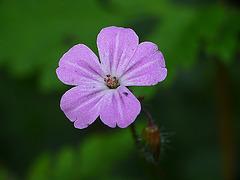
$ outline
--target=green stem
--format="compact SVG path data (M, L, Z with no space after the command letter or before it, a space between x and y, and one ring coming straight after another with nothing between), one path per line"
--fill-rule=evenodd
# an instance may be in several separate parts
M136 131L135 125L133 122L130 126L130 128L132 133L133 139L134 137L135 144L139 151L141 148L139 143L139 139L140 139Z

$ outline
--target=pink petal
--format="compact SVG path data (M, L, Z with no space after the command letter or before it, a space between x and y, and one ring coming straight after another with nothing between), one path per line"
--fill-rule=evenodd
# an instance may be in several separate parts
M86 79L90 79L96 81L101 81L104 79L100 76L103 76L102 69L101 71L100 63L96 55L86 46L82 44L78 44L73 47L67 52L62 57L59 62L59 66L56 71L59 79L64 83L70 85L79 85L83 83Z
M163 56L161 52L156 50L158 50L158 46L153 43L149 42L144 42L140 44L139 45L134 55L127 68L126 67L126 71L120 79L120 84L124 85L125 86L145 86L154 85L161 81L163 81L166 77L167 73L167 69L165 67L165 61Z
M131 29L127 29L118 27L111 26L113 27L109 27L102 29L97 38L97 45L98 47L101 64L103 68L105 74L110 74L117 77L120 77L127 66L133 55L138 45L138 37L135 32Z
M108 126L113 128L116 127L116 123L120 128L124 128L130 125L136 118L140 112L141 108L140 102L138 100L125 86L121 86L116 89L111 89L107 91L104 97L102 102L100 114L100 118L104 124L108 125Z
M63 111L70 121L74 122L74 126L77 128L82 129L88 127L88 125L92 124L100 114L100 107L102 99L102 98L107 90L104 90L104 88L96 88L95 86L83 87L77 86L67 91L62 97L60 104L60 106Z

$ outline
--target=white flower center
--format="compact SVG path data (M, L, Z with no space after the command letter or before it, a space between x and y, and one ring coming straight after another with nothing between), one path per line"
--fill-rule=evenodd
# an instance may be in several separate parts
M104 78L105 84L111 89L116 89L119 85L119 83L116 77L115 76L111 77L112 76L108 74L108 75L105 76L108 78Z

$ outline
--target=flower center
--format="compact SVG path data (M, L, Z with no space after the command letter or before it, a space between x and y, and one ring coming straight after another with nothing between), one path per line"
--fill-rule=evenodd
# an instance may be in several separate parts
M107 86L111 89L116 89L119 85L117 78L115 76L111 77L112 76L108 74L108 75L105 76L108 78L104 78L104 80Z

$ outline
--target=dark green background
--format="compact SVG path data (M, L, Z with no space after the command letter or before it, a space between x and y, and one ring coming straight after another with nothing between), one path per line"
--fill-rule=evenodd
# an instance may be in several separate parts
M165 153L161 156L160 166L167 180L210 180L235 179L239 178L240 158L237 152L240 135L239 131L240 127L240 69L240 20L239 1L189 0L89 0L82 1L36 0L0 0L0 7L0 180L16 180L20 179L35 180L115 179L117 180L158 179L155 167L141 159L133 140L130 129L108 128L98 118L91 126L83 130L75 129L71 123L60 109L59 104L62 94L70 88L59 81L55 72L59 60L64 53L74 45L80 43L87 45L97 54L96 37L102 28L113 25L123 27L131 27L138 35L141 42L148 41L155 42L164 55L168 72L168 76L164 81L153 87L137 87L132 88L135 95L145 95L144 106L152 114L154 121L169 137L170 142L164 148ZM147 122L144 116L140 115L135 122L139 135Z

